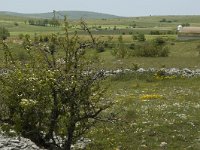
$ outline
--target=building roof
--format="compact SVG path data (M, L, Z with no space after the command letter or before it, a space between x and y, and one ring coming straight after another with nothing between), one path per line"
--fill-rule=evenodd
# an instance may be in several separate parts
M184 27L178 32L182 33L195 34L200 34L200 27Z

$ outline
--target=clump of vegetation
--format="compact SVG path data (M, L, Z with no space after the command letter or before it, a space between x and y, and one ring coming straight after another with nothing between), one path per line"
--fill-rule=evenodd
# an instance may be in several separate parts
M123 40L123 36L121 34L118 38L118 44L117 42L116 47L112 52L113 55L119 58L125 58L125 57L127 54L127 49L125 45Z
M1 123L16 131L22 136L30 139L38 145L50 149L61 149L70 150L72 145L92 127L97 121L102 119L101 112L110 107L111 103L108 99L104 97L105 88L102 85L104 78L102 71L95 71L92 66L93 62L89 59L85 57L85 48L89 46L94 46L94 42L80 42L76 32L73 36L69 36L68 31L68 22L65 22L65 37L59 37L53 34L49 39L49 42L37 44L30 40L30 36L26 35L23 45L26 50L30 60L23 63L14 60L10 51L5 42L2 43L3 49L7 54L8 52L5 68L10 71L9 73L0 77L0 84L4 87L1 91L2 100L0 106L4 105L4 109L0 109L0 119ZM85 31L89 30L83 21L81 25ZM64 57L59 57L58 52L62 52ZM56 140L58 138L62 139L60 141Z
M174 21L170 20L167 20L166 18L162 18L164 19L160 20L160 22L172 23Z
M22 33L18 35L18 36L21 41L24 37L24 33L23 35Z
M139 42L143 42L146 41L145 35L140 33L139 35L138 33L137 39Z
M19 26L19 23L17 22L14 23L15 26Z
M39 19L35 20L37 19L29 19L28 21L29 25L40 26L59 26L62 24L59 22L60 21L54 18L53 19L49 20L51 19L43 19L37 20Z
M96 51L100 53L105 51L105 47L108 46L107 43L103 44L105 43L102 43L98 44L96 48L98 50Z
M185 27L189 27L191 25L188 23L183 23L182 26Z
M151 33L149 34L154 35L160 35L161 34L160 31L157 30L153 31L155 30L149 32Z
M169 55L169 51L168 47L165 46L166 43L164 39L162 38L156 38L153 42L149 42L141 43L134 45L131 46L131 48L133 51L131 52L133 56L142 57L167 57Z
M10 32L8 31L9 30L4 27L0 27L0 39L5 40L10 36Z
M161 37L156 37L158 38L154 39L154 42L156 46L162 46L166 44L166 40Z

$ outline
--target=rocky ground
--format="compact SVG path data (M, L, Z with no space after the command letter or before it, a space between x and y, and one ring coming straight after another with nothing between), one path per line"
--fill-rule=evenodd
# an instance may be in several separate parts
M0 134L0 150L42 150L31 141L28 139L20 137L9 137L5 135Z
M192 69L185 68L181 69L177 68L163 68L159 69L151 68L144 69L146 68L140 68L136 70L129 69L125 69L109 70L103 70L105 76L106 74L106 76L113 75L123 73L129 73L133 72L144 73L150 72L152 73L156 73L160 71L161 71L166 75L173 75L187 77L191 77L200 76L200 69L190 70Z
M200 69L192 70L191 70L187 68L182 69L174 68L164 68L157 70L153 68L143 69L145 68L140 68L136 70L127 69L109 70L108 71L104 70L102 70L105 76L113 75L123 73L127 73L136 72L141 73L150 72L155 73L159 71L162 71L164 74L169 75L174 75L187 77L191 77L200 76ZM5 135L0 133L0 150L43 150L37 146L31 141L28 139L20 137L9 137ZM90 140L79 140L76 145L73 146L73 148L78 147L79 149L83 149L85 148L87 144L91 142ZM0 70L0 75L5 74L6 74L10 71L3 70Z
M30 140L25 138L16 136L12 137L7 136L2 133L0 133L0 150L46 150L41 148L40 148L34 143ZM85 138L81 138L81 139L77 141L75 145L72 145L72 149L85 149L85 147L92 141L89 139Z
M178 68L163 68L159 69L151 68L146 68L130 69L127 68L127 69L108 70L101 70L104 74L105 75L107 76L112 75L123 73L137 72L140 73L150 72L155 73L159 71L162 71L166 73L166 75L174 75L188 77L200 76L200 69L196 69L194 70L187 68L180 69ZM10 72L10 70L2 69L0 69L0 75L2 75L6 74Z

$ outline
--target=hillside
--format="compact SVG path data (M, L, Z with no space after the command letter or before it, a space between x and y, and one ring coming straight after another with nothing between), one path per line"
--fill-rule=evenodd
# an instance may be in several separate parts
M92 12L84 11L57 11L56 14L56 18L64 19L62 18L65 16L66 16L70 19L78 19L82 18L89 19L103 19L118 18L119 16L112 15L108 14ZM8 12L4 11L0 11L0 16L10 16L23 17L40 18L46 18L48 19L53 17L53 12L43 13L26 14L22 13Z

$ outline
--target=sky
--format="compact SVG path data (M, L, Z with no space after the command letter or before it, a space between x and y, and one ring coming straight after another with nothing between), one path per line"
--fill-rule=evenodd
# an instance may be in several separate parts
M121 16L138 16L161 15L200 15L200 0L0 0L0 11L9 11L23 13L36 13L51 12L54 10L58 11L61 10L69 10L90 11L111 14Z

